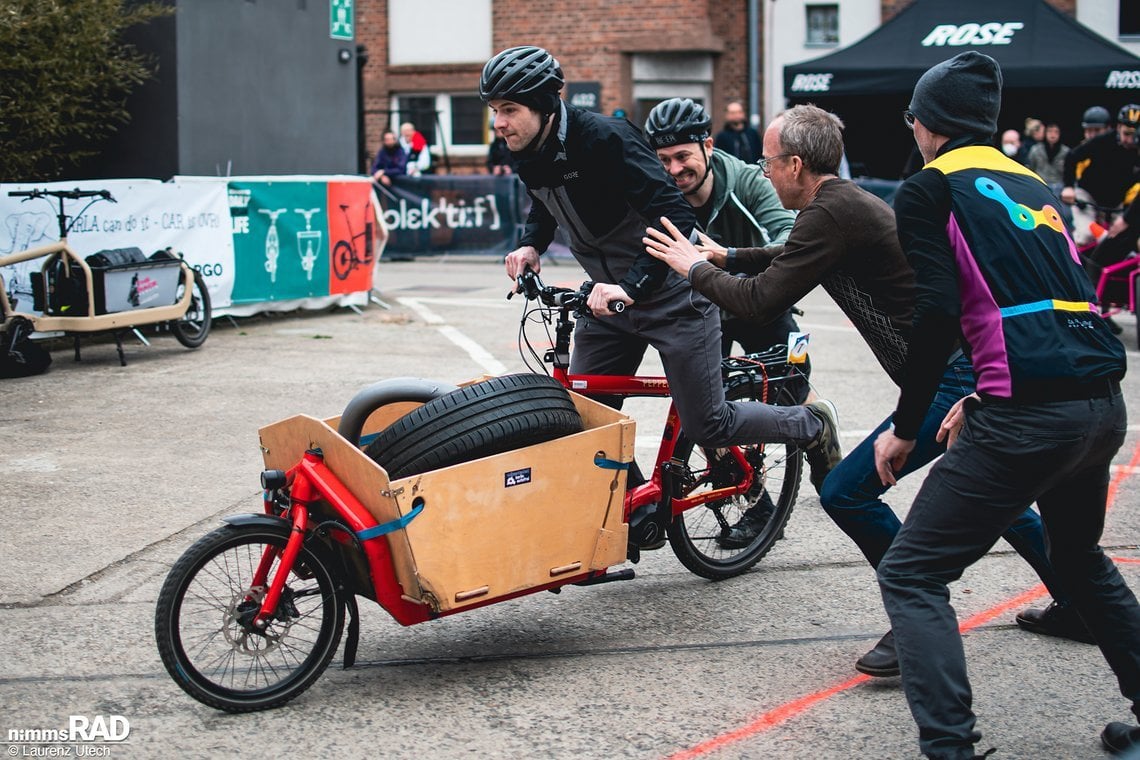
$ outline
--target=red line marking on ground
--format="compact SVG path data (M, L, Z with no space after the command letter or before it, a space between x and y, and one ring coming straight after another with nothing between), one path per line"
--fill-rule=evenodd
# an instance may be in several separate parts
M818 704L869 680L870 676L860 675L848 680L787 702L768 711L743 726L702 742L692 747L667 756L665 760L690 760L703 756L739 741L762 734L783 723L807 711ZM966 632L1010 611L1032 602L1045 595L1047 591L1041 583L1031 589L975 615L960 623L960 632ZM1114 502L1121 482L1134 472L1140 461L1140 441L1134 448L1131 460L1128 466L1120 468L1108 488L1106 509L1110 509ZM1140 559L1130 558L1113 558L1115 562L1140 563Z

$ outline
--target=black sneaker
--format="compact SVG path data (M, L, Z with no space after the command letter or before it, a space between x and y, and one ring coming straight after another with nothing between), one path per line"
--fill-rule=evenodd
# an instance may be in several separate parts
M1140 749L1140 727L1130 725L1120 722L1110 722L1104 729L1101 735L1102 744L1110 753L1119 755L1129 753L1129 757L1133 757L1133 753Z
M728 549L743 549L750 545L768 524L776 509L776 505L772 501L767 490L763 490L757 503L746 511L738 522L721 533L717 540L718 546Z
M810 468L810 479L817 492L821 491L823 483L830 471L838 465L843 456L838 433L838 414L834 405L830 400L821 399L805 405L807 409L823 423L821 432L805 448L806 457Z

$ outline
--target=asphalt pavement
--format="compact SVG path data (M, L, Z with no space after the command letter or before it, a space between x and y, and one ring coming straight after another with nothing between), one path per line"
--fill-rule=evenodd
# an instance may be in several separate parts
M0 383L6 443L0 456L0 500L6 516L0 535L0 742L9 756L196 757L338 756L352 758L918 758L916 733L897 679L858 679L852 662L881 636L887 625L873 574L852 543L826 518L806 478L784 540L749 574L716 584L691 575L666 548L644 555L631 582L537 594L407 628L364 601L358 666L344 671L335 663L308 691L283 709L230 716L193 701L167 676L154 645L154 605L159 587L177 557L228 514L260 511L258 427L293 414L337 415L358 389L383 378L414 376L449 382L525 369L516 347L521 303L504 299L509 283L497 261L449 258L380 264L376 295L383 306L219 320L203 348L189 352L167 335L126 346L128 365L120 368L113 343L86 343L79 363L60 345L48 374ZM1031 569L1002 541L952 588L952 602L968 631L965 640L983 748L998 747L995 758L1104 758L1097 736L1106 721L1132 719L1097 648L1021 632L1012 622L1017 609L1048 602ZM801 326L810 333L814 387L838 406L845 448L852 446L894 407L895 389L839 309L819 289L804 299ZM1116 460L1104 545L1134 589L1140 584L1140 375L1134 368L1123 384L1133 421ZM660 401L637 400L626 407L638 424L639 459L650 458L665 408ZM888 499L902 515L921 482L922 472L903 481ZM565 260L542 272L548 282L575 284L585 277ZM1121 319L1130 365L1137 363L1135 321ZM46 731L84 729L86 739L42 743ZM656 356L642 369L659 373ZM504 526L504 552L513 538Z

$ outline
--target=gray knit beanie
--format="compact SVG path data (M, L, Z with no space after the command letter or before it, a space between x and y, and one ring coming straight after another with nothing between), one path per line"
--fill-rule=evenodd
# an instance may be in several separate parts
M909 108L927 129L936 134L951 138L967 135L989 138L996 132L1001 100L1002 77L999 65L993 58L975 51L966 51L929 69L919 79L915 87Z

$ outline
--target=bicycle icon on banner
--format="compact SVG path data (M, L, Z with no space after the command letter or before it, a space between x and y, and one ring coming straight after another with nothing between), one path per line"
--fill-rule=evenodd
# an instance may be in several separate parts
M338 204L344 217L350 239L342 239L337 241L332 251L332 263L334 275L340 280L346 280L355 269L369 267L373 264L374 259L373 250L373 222L370 218L373 209L366 203L363 208L364 216L364 228L360 233L355 232L351 218L348 212L349 206L345 204ZM363 238L363 253L358 253L357 242L359 238Z

